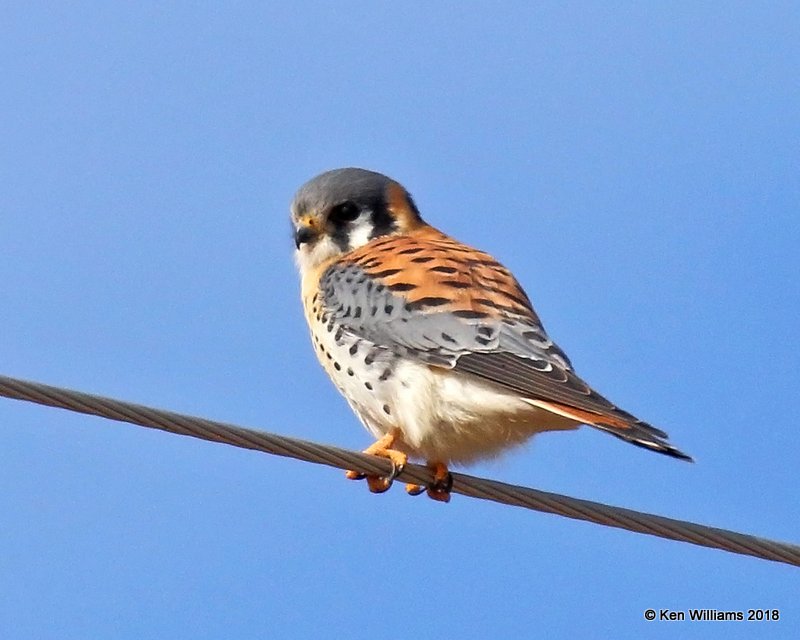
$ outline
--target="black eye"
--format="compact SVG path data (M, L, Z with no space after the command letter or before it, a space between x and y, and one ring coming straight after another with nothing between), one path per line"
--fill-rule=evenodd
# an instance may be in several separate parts
M360 209L354 202L346 201L331 208L327 218L336 225L340 225L355 220L360 214Z

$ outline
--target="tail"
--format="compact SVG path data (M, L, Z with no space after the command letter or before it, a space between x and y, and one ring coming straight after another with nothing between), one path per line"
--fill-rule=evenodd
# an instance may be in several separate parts
M661 430L636 418L632 415L614 406L612 415L610 412L604 415L554 402L544 402L538 401L537 405L561 415L596 428L637 446L678 459L690 462L694 462L693 458L667 442L668 434Z
M618 427L599 423L595 423L590 425L634 445L688 462L694 462L693 458L672 445L664 439L668 437L666 433L644 422L639 421L622 430Z

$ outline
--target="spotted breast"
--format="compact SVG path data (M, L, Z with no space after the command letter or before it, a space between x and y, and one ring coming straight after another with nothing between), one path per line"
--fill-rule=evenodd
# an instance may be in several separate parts
M320 269L316 286L308 286L303 298L317 358L370 432L377 438L397 427L403 432L402 450L422 458L465 463L483 457L489 457L525 440L539 430L575 429L575 421L539 408L510 391L502 390L475 377L459 375L451 370L458 358L475 349L495 349L507 327L526 326L528 331L519 340L537 345L563 366L569 366L565 355L538 329L538 322L525 308L525 296L511 275L486 254L472 254L472 263L453 258L453 240L429 227L401 237L379 238ZM503 310L506 324L497 315Z

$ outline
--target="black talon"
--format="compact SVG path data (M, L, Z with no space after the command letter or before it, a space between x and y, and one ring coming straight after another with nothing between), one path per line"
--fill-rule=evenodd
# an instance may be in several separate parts
M392 459L392 470L386 479L390 487L393 482L403 470L405 465L395 463Z
M385 485L377 490L370 485L370 490L374 493L383 493L389 490L397 476L403 471L404 465L400 464L396 464L392 459L392 470L389 475L383 478Z
M438 480L432 483L427 487L432 491L443 493L450 493L452 489L453 483L453 475L449 472L444 480Z
M426 487L418 484L416 489L406 489L408 495L413 496L418 496L425 492L426 491Z

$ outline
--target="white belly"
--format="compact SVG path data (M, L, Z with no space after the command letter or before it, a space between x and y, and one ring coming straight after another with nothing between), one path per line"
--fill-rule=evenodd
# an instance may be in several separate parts
M448 370L383 354L367 366L364 361L369 352L363 342L354 356L350 358L349 345L326 345L324 353L318 347L318 356L334 382L365 426L376 439L395 428L400 429L403 437L397 447L413 457L426 461L465 464L479 459L495 457L505 450L525 441L538 432L578 428L578 423L537 407L519 396L499 391L477 379Z
M468 463L479 459L495 457L507 449L520 444L541 431L571 429L578 428L578 423L534 406L523 398L496 390L479 380L466 375L413 362L404 362L399 365L397 373L401 384L395 388L396 417L409 453L429 461Z

